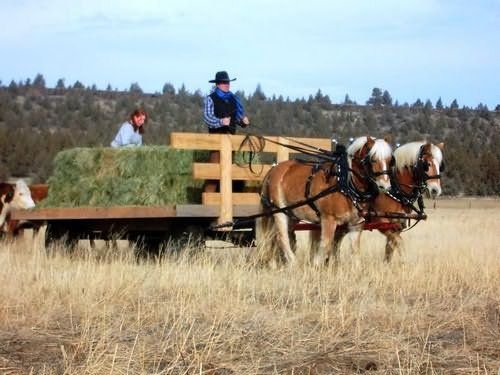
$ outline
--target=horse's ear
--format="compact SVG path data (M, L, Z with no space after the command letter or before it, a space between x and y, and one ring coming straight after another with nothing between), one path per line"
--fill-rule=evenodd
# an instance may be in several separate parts
M385 139L383 140L390 144L392 143L392 136L390 135L385 135L383 139Z
M439 149L443 150L444 148L444 142L442 142L436 145Z

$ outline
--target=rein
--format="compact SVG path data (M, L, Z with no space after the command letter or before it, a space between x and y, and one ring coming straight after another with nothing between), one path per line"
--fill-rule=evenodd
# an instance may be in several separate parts
M291 205L279 208L272 209L272 210L248 216L242 219L236 219L232 221L216 225L213 225L208 228L212 230L221 228L228 227L236 226L251 222L255 219L267 216L271 216L277 213L281 213L290 210L309 204L325 196L337 191L337 185L333 185L313 196L295 203Z
M426 176L423 170L424 164L422 149L415 167L421 169L421 175L426 177L417 185L398 184L391 170L387 169L380 172L373 172L369 152L363 157L352 157L362 166L363 174L349 167L347 160L347 154L345 146L338 144L335 151L327 150L309 145L291 138L282 137L299 145L299 146L287 144L259 135L247 133L239 148L239 152L246 146L250 149L248 163L251 172L257 174L253 169L252 164L256 154L263 151L266 141L288 148L304 155L315 157L320 161L296 160L306 163L314 163L318 167L313 167L313 171L306 184L305 199L284 207L276 207L263 196L261 198L264 205L268 207L266 211L228 222L210 226L209 229L214 230L227 227L235 227L252 222L259 217L271 216L278 213L285 213L289 216L293 216L292 210L308 204L319 217L319 211L313 202L335 192L341 192L350 199L360 213L363 209L359 204L373 199L379 192L372 188L375 184L375 178L382 175L389 175L391 182L391 191L386 193L392 198L416 212L418 217L413 225L405 230L413 228L417 223L425 217L422 192L425 188L425 181L434 178L440 178L440 175L432 176ZM328 177L336 176L338 180L336 184L329 187L312 196L309 196L310 186L314 174L321 169L321 161L334 163L329 170ZM353 175L362 180L370 182L370 189L365 192L359 190L355 185L352 178ZM400 185L413 187L413 192L410 196L401 190ZM413 204L417 199L419 208Z
M244 138L239 147L238 151L243 153L243 163L237 163L238 166L243 167L248 164L250 171L255 175L261 175L263 170L263 166L258 173L254 170L253 165L254 160L257 154L263 151L265 146L265 140L256 136L252 137L250 134L246 134L245 138ZM248 160L245 160L245 151L241 151L246 144L250 150L248 153Z
M302 147L284 144L261 136L254 136L294 150L310 156L315 156L325 161L332 162L335 167L335 172L331 173L334 167L330 168L329 177L335 176L338 179L336 184L332 185L312 196L307 196L309 188L306 188L306 195L305 199L284 207L276 207L261 213L248 216L228 222L210 226L209 229L213 230L228 227L233 227L251 222L259 217L271 216L277 213L285 213L290 216L290 211L305 205L309 205L318 214L318 210L314 208L314 202L319 199L335 192L340 192L350 198L356 208L361 212L362 208L358 203L374 198L374 193L370 191L365 193L358 190L349 176L349 172L356 174L363 179L367 177L361 175L348 166L346 147L337 143L336 151L329 151L307 145L309 150ZM263 204L270 208L271 203L266 201L266 197L262 197ZM304 160L298 160L305 163L320 163ZM251 135L247 135L246 139Z

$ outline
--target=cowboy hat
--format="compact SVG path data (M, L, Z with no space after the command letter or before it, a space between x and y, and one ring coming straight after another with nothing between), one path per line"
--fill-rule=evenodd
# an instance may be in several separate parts
M230 79L228 73L225 71L220 71L216 73L215 78L215 79L209 81L209 83L230 82L236 80L236 78L232 79Z

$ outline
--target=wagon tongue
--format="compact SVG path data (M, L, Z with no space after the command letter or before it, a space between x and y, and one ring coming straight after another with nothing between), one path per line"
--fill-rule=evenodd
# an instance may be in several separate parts
M376 217L381 218L403 219L422 220L426 220L428 216L424 213L409 213L389 212L367 211L361 211L360 216L368 219Z

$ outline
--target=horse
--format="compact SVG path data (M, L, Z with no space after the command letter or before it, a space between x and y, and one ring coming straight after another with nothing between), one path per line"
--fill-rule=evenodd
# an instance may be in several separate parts
M303 221L320 224L319 245L312 262L316 266L323 265L333 254L335 261L337 252L333 253L334 236L337 226L345 223L352 224L359 220L358 211L365 200L370 199L378 189L384 191L390 189L389 167L392 156L392 148L386 140L377 140L368 136L357 138L347 149L348 166L337 159L311 161L291 160L282 162L271 168L264 178L261 193L261 212L265 215L256 221L257 242L262 242L268 232L272 235L273 241L278 246L285 261L291 265L296 264L296 256L292 250L293 230L296 223ZM348 178L343 178L343 172Z
M35 204L31 196L30 190L28 186L24 181L20 179L15 184L5 183L4 182L0 183L0 232L8 233L12 230L8 224L9 215L12 209L27 209L35 207Z
M423 213L423 203L419 203L419 208L415 207L414 202L422 200L422 195L426 190L433 199L442 193L440 173L444 171L444 164L443 155L444 143L434 144L427 142L411 142L398 147L394 152L394 159L395 163L391 182L392 186L390 191L378 195L371 204L371 210L381 213L393 213L408 214L412 212ZM403 244L401 233L405 227L406 219L378 217L370 217L370 222L377 223L397 223L394 229L378 229L385 236L386 240L384 261L388 263L392 259L395 249L400 255ZM359 252L360 247L361 229L358 225L351 243L352 252Z

